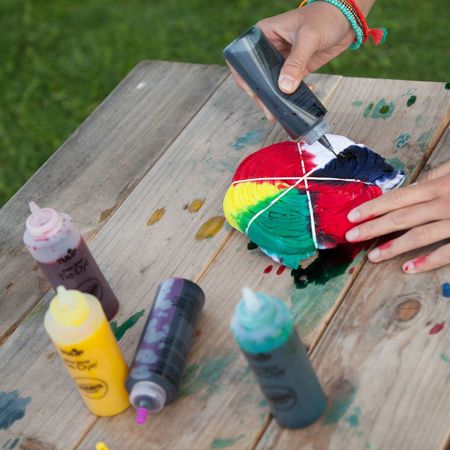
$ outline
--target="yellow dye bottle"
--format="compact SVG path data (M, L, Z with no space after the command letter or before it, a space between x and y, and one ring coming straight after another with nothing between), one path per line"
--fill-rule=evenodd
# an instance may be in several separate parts
M128 372L128 368L106 318L100 303L94 296L74 290L67 290L60 285L57 289L57 294L52 300L45 316L44 325L53 342L58 350L88 409L94 414L100 416L110 416L118 414L126 409L129 405L129 398L125 386L125 382Z

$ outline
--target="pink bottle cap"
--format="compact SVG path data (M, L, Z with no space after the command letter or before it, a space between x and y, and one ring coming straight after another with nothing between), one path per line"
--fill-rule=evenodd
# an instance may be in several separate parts
M61 217L54 209L50 208L45 208L41 209L35 202L31 201L29 205L31 211L31 215L27 218L26 225L27 229L33 236L40 237L48 236L56 233L61 225Z
M141 425L145 423L147 419L149 414L149 410L145 408L141 407L138 407L137 410L136 419L136 423L139 425Z

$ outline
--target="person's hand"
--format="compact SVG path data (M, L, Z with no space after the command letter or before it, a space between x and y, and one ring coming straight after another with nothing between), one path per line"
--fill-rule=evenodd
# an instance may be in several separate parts
M355 223L365 222L348 231L346 237L349 242L357 242L372 239L386 234L403 230L408 230L399 237L393 239L371 250L368 255L369 260L377 263L414 249L420 248L450 238L450 160L439 167L431 171L417 183L389 192L354 209L348 215L349 221ZM443 266L450 263L450 244L445 242L435 250L430 253L405 262L402 268L407 273L420 273Z
M278 82L280 90L288 94L293 93L298 87L304 76L316 70L347 49L354 39L354 34L348 21L339 9L326 2L317 2L303 8L299 8L274 17L261 20L257 25L274 46L285 56L286 60L280 74ZM274 120L274 118L239 75L229 66L238 85L253 98L262 109L269 120Z

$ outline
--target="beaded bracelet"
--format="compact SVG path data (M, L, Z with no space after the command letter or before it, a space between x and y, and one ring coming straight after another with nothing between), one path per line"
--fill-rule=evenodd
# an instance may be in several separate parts
M366 19L354 0L304 0L299 6L299 7L319 1L324 1L331 4L340 10L349 22L355 34L354 42L350 45L350 49L357 50L361 44L366 42L369 36L371 37L374 44L375 45L385 42L387 35L387 31L385 28L375 29L370 29L367 24Z

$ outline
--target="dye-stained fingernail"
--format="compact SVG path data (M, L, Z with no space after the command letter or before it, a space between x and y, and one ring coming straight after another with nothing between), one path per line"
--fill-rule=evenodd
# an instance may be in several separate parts
M407 273L413 273L415 268L414 263L413 261L409 261L403 264L403 270Z
M358 209L352 209L354 210L350 211L347 217L347 219L351 222L355 222L359 219L361 215Z
M368 256L369 260L373 261L377 261L380 257L380 255L381 253L379 248L376 248L369 252Z
M286 75L282 75L279 80L279 87L285 92L291 93L294 89L295 81L291 76Z
M352 229L346 233L346 238L348 241L352 241L356 240L359 236L360 235L360 231L359 228L354 228Z

